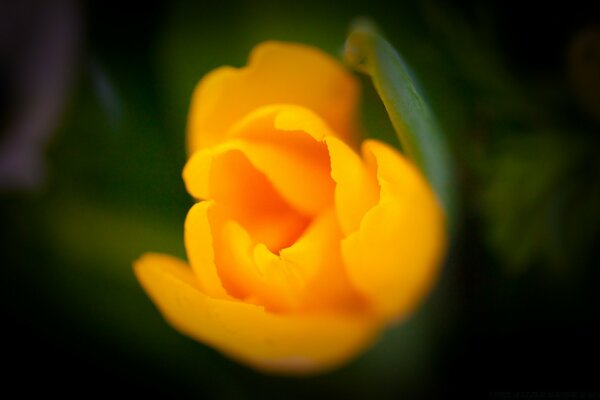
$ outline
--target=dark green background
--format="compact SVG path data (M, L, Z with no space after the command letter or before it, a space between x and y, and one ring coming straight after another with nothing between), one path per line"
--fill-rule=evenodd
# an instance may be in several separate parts
M165 397L224 398L390 398L443 397L449 392L485 398L490 392L532 390L598 390L598 315L600 188L599 131L598 104L583 104L568 71L571 63L592 63L600 73L600 43L596 42L581 60L571 58L569 50L584 31L598 25L598 9L574 1L555 6L525 7L519 2L416 2L404 5L376 1L326 2L149 2L137 4L112 1L83 3L83 48L74 85L46 154L47 178L36 191L3 190L0 195L2 273L3 365L10 370L6 380L22 393L103 394L109 396L152 394ZM456 163L461 205L461 223L438 287L409 321L388 330L375 347L344 368L326 375L302 379L263 376L225 359L211 349L179 335L163 321L134 278L130 262L148 250L184 256L181 226L192 201L185 191L180 174L185 161L184 132L189 99L194 85L208 71L223 64L243 66L251 47L264 40L273 39L310 43L340 57L349 24L356 16L369 16L411 65L447 135ZM366 134L397 145L397 139L368 80L360 76L364 90L363 119ZM591 79L588 90L599 89Z

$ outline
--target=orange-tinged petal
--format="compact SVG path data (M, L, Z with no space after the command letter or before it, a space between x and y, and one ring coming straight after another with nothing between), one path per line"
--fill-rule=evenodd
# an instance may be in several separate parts
M223 144L196 152L190 159L184 169L183 175L188 191L196 198L212 198L210 191L211 179L223 179L209 173L214 161L221 155L236 149L242 152L253 166L265 176L282 198L302 215L313 216L332 205L334 193L334 183L330 176L330 163L327 148L323 142L325 138L333 134L322 119L306 108L287 105L278 105L265 107L252 112L232 129L232 138Z
M377 326L371 318L361 314L328 313L310 314L274 314L265 311L262 307L237 301L212 298L202 292L191 270L184 262L169 256L157 254L146 254L135 263L135 272L143 287L169 323L182 333L216 348L234 358L262 370L280 373L310 373L330 369L350 359L366 347L373 339Z
M377 178L381 188L379 203L366 213L358 230L345 239L342 244L342 253L347 266L350 279L356 287L372 301L380 314L386 318L402 317L412 310L418 301L422 299L435 280L440 262L446 247L445 226L445 218L434 194L417 168L392 148L380 142L369 140L363 144L364 157L369 165L377 170Z
M193 94L188 123L188 148L190 156L197 150L220 143L231 126L252 111L262 106L279 103L296 104L310 109L320 116L347 141L351 141L355 130L354 119L357 104L358 86L354 78L343 66L330 56L315 48L299 44L272 42L263 43L254 48L250 56L248 66L239 69L224 67L215 70L204 77L198 85Z
M314 310L335 309L345 311L366 308L366 303L351 285L345 271L341 257L339 242L341 237L334 212L330 210L317 217L298 240L289 247L281 250L279 255L273 253L264 244L254 242L248 232L240 225L232 221L227 221L220 226L213 226L213 232L219 232L214 240L216 264L223 282L229 293L240 299L265 306L269 311L287 312L301 310Z
M236 222L228 221L217 229L220 235L215 243L217 251L216 260L223 281L229 292L240 299L263 305L269 310L281 311L296 307L298 302L298 293L303 283L303 277L299 276L296 270L286 265L262 243L253 243L252 239L248 232Z
M282 198L262 172L256 169L243 151L247 150L243 143L237 143L233 141L215 148L199 151L189 161L184 170L184 179L189 191L197 197L213 200L223 211L224 215L238 222L248 230L254 240L265 244L271 249L276 251L291 244L303 231L309 222L309 218L297 212Z
M252 112L232 129L231 137L244 139L242 150L256 168L264 173L284 199L297 210L306 215L315 215L329 207L333 203L334 183L329 174L330 168L329 156L323 140L334 133L318 115L306 108L292 105L276 105L265 107Z

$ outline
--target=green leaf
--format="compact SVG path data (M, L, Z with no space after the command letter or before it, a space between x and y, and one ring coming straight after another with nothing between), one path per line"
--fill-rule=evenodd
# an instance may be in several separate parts
M445 137L428 104L423 93L406 63L396 51L377 31L369 21L362 20L354 24L347 39L344 52L346 62L355 69L370 76L390 118L404 151L421 169L437 194L449 218L450 227L455 226L457 209L452 164Z

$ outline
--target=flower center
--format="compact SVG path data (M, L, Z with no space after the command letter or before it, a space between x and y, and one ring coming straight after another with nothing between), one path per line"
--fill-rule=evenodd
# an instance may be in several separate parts
M247 231L255 243L264 243L273 254L278 254L280 250L286 248L295 243L312 221L312 217L301 214L287 203L275 189L270 181L250 163L247 157L241 151L233 150L219 156L213 163L210 176L212 197L223 211L224 215L238 223Z

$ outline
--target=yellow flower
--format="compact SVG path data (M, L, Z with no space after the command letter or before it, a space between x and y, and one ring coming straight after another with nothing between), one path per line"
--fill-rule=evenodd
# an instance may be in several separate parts
M432 191L417 168L394 149L376 140L364 140L359 152L356 148L355 120L358 95L357 82L339 63L317 49L297 44L266 42L254 49L247 68L222 67L205 76L194 92L189 118L188 145L190 156L182 174L189 194L200 200L190 210L185 223L185 242L189 264L167 255L146 254L135 263L135 272L142 285L169 323L182 333L207 344L232 357L261 370L284 373L307 373L329 369L349 360L367 347L386 324L409 314L433 285L445 248L444 216Z

